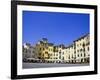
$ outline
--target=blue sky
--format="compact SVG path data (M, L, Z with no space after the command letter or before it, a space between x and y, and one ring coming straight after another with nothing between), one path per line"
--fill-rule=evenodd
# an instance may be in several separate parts
M36 44L38 40L40 40L42 38L47 38L49 42L53 43L57 45L58 44L63 44L67 45L72 43L75 40L81 36L87 34L85 33L89 33L89 16L90 18L89 14L72 13L68 13L54 12L43 12L27 11L23 11L23 43L24 43L28 42L26 43Z

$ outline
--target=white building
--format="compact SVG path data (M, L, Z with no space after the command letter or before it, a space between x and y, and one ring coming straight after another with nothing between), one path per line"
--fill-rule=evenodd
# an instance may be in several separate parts
M90 53L89 52L89 45L90 47L89 43L90 45L89 34L86 35L74 41L75 45L75 50L76 58L76 62L82 63L83 62L89 62Z
M29 43L25 43L23 46L23 59L30 59L28 58L36 59L37 57L35 53L35 47L30 45Z

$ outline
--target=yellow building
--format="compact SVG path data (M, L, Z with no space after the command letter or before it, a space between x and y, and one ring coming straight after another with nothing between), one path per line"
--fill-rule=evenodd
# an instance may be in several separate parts
M44 57L48 57L44 59L48 62L53 62L54 60L55 55L54 57L54 50L53 52L54 47L52 43L48 43L48 47L44 50Z
M48 40L45 38L44 38L36 44L36 54L37 54L39 59L41 59L44 63L44 61L47 62L53 62L54 60L54 51L53 50L54 48L52 43L48 43Z
M44 56L44 51L48 48L47 41L47 40L43 38L43 39L38 42L35 47L35 50L37 55L39 59L44 60L44 59L49 57L48 53L47 52Z

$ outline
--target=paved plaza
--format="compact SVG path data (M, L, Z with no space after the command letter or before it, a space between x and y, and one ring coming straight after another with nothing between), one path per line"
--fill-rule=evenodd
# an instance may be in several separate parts
M35 68L41 68L54 67L67 67L80 66L89 66L89 64L64 64L52 63L23 63L23 67L24 69Z

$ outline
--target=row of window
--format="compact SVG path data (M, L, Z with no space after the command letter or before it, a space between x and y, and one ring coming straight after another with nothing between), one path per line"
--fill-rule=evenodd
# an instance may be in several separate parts
M81 51L85 52L86 51L85 48L81 49L83 48L79 49L78 48L77 52L83 52ZM89 51L89 47L87 47L88 52Z
M38 49L41 51L46 49L44 48L40 48ZM53 51L53 49L51 49L45 48L48 49L49 51Z
M60 57L52 57L52 54L51 54L46 57L45 55L45 59L60 59L64 60L64 56L60 55L58 56ZM82 54L78 54L77 57L86 57L86 56L85 52L84 54L80 53ZM75 59L76 57L76 55L72 55L72 56L69 55L68 59ZM43 54L42 58L44 56ZM40 54L40 56L41 56L41 55ZM88 54L88 56L89 56L89 55Z
M59 59L56 57L52 58L52 57L49 59Z
M88 41L87 43L83 43L77 44L77 47L81 46L84 47L89 45L90 43Z
M85 51L85 47L84 49L77 50L77 52ZM45 48L39 48L40 51L45 50ZM53 49L49 49L49 51L53 51ZM87 50L89 51L89 46ZM61 53L61 49L59 52L60 53ZM63 55L65 53L63 52L62 52ZM57 50L56 50L57 52L59 51ZM70 52L70 51L69 50L69 52Z
M50 56L58 56L58 54L50 54Z
M26 53L36 53L34 51L26 49L23 49L23 52Z
M82 52L79 56L79 54L76 56L81 57L86 57L86 56L85 52L83 55Z

